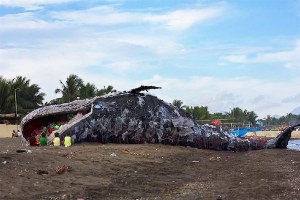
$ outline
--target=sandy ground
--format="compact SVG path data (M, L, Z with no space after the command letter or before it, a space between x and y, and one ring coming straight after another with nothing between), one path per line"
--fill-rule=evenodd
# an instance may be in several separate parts
M96 143L76 145L68 148L62 147L27 147L33 153L16 153L16 149L22 149L19 139L8 139L0 139L0 199L219 199L300 199L300 152L289 150L264 150L244 152L223 152L176 146L169 146L154 144L135 145L109 144L104 145Z

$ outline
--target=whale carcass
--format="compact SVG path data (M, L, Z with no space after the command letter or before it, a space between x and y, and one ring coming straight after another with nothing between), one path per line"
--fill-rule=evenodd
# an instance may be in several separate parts
M145 143L160 143L174 145L183 145L206 149L222 150L245 151L250 149L279 148L286 148L292 132L300 124L290 127L278 135L278 137L267 141L243 138L234 136L228 131L221 128L210 125L201 125L187 113L180 109L152 95L142 92L146 90L159 88L152 86L142 86L129 91L112 93L90 99L82 100L76 100L72 102L58 105L53 105L42 107L33 111L24 117L21 123L21 127L25 138L29 137L34 130L44 127L45 129L59 121L64 121L60 128L47 136L51 140L56 131L62 137L69 133L76 142L87 141L97 141L103 143L132 143L136 144Z

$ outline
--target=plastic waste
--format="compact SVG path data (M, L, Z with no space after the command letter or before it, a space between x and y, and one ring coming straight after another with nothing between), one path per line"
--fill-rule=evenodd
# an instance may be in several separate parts
M114 157L118 156L114 153L111 153L110 156Z
M21 149L20 150L16 150L17 153L32 153L32 151L31 150Z

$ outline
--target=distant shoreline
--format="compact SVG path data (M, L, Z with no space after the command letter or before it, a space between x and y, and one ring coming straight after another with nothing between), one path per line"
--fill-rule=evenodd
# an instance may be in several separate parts
M262 137L273 138L277 137L277 135L281 132L279 131L258 131L256 132L249 132L245 135L248 136L253 136ZM291 139L300 139L300 131L293 131L292 134Z

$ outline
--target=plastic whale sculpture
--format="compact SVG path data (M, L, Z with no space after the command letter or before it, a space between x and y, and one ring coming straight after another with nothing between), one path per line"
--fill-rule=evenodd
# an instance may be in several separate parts
M153 86L141 86L141 87L133 89L128 92L118 92L84 100L76 100L72 102L58 105L53 105L42 107L33 111L24 117L21 123L21 127L25 138L29 137L34 130L44 127L48 128L58 121L64 122L59 129L51 133L48 137L51 141L56 131L62 137L69 133L76 142L89 141L97 141L103 143L160 143L174 145L185 145L205 149L224 150L243 151L270 148L286 148L292 132L299 124L290 127L281 133L276 138L266 141L237 137L233 135L228 131L211 125L200 125L188 114L169 103L167 103L155 96L142 92L145 90L161 88ZM71 114L73 119L68 119Z

